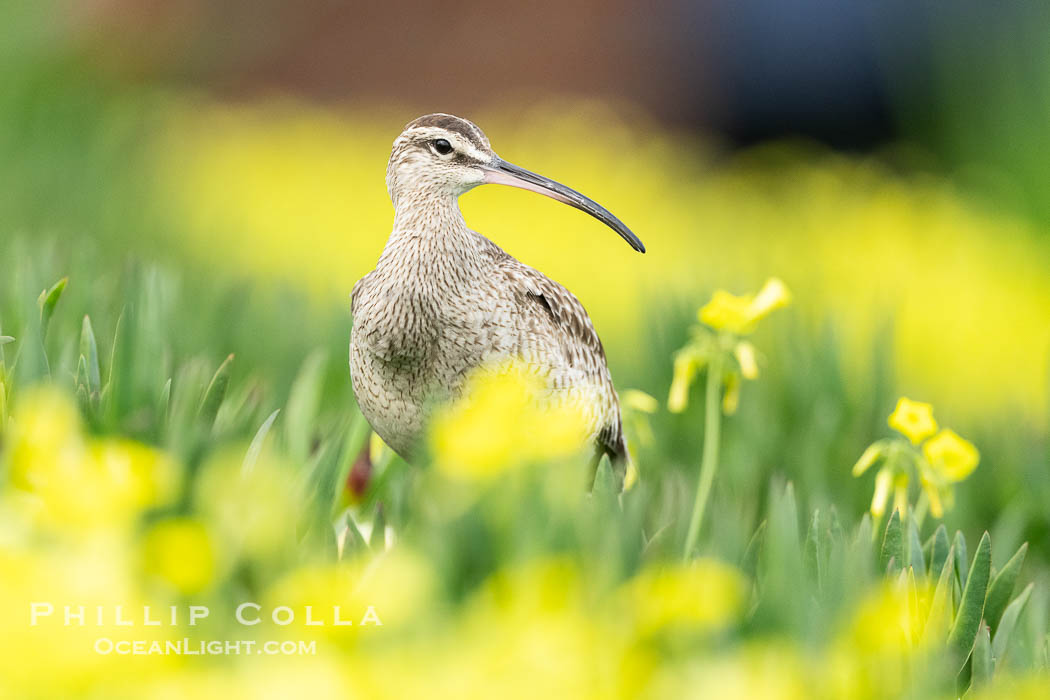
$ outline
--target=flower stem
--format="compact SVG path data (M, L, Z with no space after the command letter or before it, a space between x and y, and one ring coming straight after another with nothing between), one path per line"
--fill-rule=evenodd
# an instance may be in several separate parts
M697 490L682 558L688 561L693 553L706 509L718 463L721 421L721 408L719 404L722 378L722 357L716 354L707 368L705 403L705 426L703 452Z

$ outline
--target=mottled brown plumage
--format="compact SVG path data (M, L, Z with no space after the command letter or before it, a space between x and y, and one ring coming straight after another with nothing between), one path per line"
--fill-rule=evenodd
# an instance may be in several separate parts
M424 434L429 406L458 396L466 376L474 369L514 357L546 377L552 395L577 399L589 413L597 447L621 465L626 455L619 406L600 340L582 304L568 289L507 254L493 242L467 228L458 206L458 195L487 182L513 185L540 192L597 216L643 253L641 242L609 212L573 190L504 162L492 151L486 136L472 122L445 114L432 114L412 121L395 141L387 171L387 186L396 211L393 230L374 270L357 282L352 292L353 325L350 352L351 375L358 404L375 431L396 451L410 459Z

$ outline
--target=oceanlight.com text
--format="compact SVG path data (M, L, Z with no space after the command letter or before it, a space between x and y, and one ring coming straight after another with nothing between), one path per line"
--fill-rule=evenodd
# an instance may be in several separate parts
M181 655L188 656L207 655L211 656L222 655L316 655L316 641L293 640L273 641L241 640L193 640L186 638L179 640L114 640L102 636L93 643L95 652L102 655Z

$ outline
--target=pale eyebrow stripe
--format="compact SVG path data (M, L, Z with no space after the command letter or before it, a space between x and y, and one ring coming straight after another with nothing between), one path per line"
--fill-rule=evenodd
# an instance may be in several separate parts
M442 128L430 127L416 127L402 133L402 137L406 139L419 138L419 137L431 139L446 138L453 142L459 151L481 162L489 160L489 154L477 148L474 144L457 132L450 131Z

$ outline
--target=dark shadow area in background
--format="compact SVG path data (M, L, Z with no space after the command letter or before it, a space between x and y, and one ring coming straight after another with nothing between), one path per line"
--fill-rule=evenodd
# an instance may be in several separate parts
M547 0L509 4L465 1L390 3L313 0L292 4L270 0L209 3L202 0L78 2L81 11L73 18L87 35L104 39L97 48L107 66L125 76L205 88L223 97L243 98L278 92L326 101L380 100L469 113L506 94L574 94L638 105L668 124L720 132L739 146L781 137L805 136L841 149L864 149L913 135L909 121L924 118L905 109L903 122L896 117L903 102L934 98L939 49L955 47L974 64L989 63L999 48L988 33L1000 34L1031 14L1023 2L1010 0L990 8L971 0L948 4L894 0L878 3L830 0L661 0L643 5L625 0ZM970 79L978 82L992 77L971 70Z

